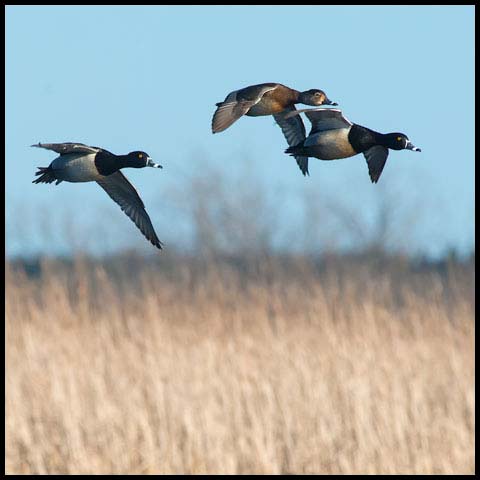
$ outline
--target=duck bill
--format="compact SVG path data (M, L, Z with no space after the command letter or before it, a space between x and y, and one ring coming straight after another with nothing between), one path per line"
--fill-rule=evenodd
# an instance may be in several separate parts
M324 102L324 104L334 106L338 106L338 103L336 102L331 101L330 99L326 98Z
M421 149L415 146L409 141L408 141L406 146L405 148L410 150L415 151L421 152Z
M147 166L155 168L163 168L162 165L158 164L157 164L149 157L148 156L147 162Z

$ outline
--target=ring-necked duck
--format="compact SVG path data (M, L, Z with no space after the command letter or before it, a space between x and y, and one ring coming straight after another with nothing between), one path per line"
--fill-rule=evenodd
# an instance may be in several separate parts
M212 120L212 132L217 133L226 129L242 116L258 116L273 115L277 123L281 128L289 146L298 145L305 137L305 129L302 119L298 116L285 120L285 114L295 110L295 104L301 103L307 105L317 106L322 105L338 105L328 99L323 90L313 89L301 92L278 83L264 83L251 86L229 93L223 102L216 103L217 107ZM308 158L300 156L295 156L300 169L304 175L308 174Z
M322 160L331 160L349 157L362 152L366 159L372 183L376 183L381 174L388 156L389 149L398 150L407 149L415 151L422 151L413 145L404 133L393 133L383 134L351 122L344 117L341 110L335 109L304 109L292 112L287 115L288 119L305 112L312 125L309 135L305 138L298 145L289 147L285 152L295 156L299 155L318 158Z
M136 225L145 237L155 246L161 250L162 245L155 232L142 200L133 186L119 170L126 167L137 168L149 167L162 168L159 164L154 163L147 153L140 151L135 151L125 155L116 155L102 148L88 146L84 144L67 142L69 143L39 143L31 146L49 149L61 155L54 159L48 167L39 167L36 173L39 177L32 183L49 183L56 182L56 186L63 181L72 182L85 182L96 181L119 206Z

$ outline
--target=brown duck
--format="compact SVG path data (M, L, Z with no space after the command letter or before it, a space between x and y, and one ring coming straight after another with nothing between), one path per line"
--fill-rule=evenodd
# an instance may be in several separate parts
M305 128L301 117L296 115L285 119L285 115L295 110L295 104L301 103L307 105L317 106L324 105L338 105L330 101L324 92L318 89L312 89L302 92L290 88L278 83L264 83L262 84L254 85L229 93L223 102L216 103L217 107L212 120L212 132L217 133L226 129L244 115L251 116L258 116L273 115L275 120L282 130L289 146L296 146L305 139ZM302 156L294 156L303 174L308 175L308 157Z

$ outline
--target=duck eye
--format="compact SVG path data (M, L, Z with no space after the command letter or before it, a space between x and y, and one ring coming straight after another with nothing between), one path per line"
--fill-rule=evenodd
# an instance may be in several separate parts
M397 139L397 141L401 141L402 139L402 137L398 136Z
M140 153L138 156L140 159L143 158L143 154Z

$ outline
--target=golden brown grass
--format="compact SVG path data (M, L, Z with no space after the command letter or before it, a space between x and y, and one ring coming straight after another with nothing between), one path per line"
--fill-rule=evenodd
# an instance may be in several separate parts
M161 270L149 269L134 278L115 279L100 266L87 267L80 261L70 273L47 264L38 280L6 268L6 472L11 473L382 473L474 473L474 308L471 291L461 288L454 277L445 282L436 274L424 275L420 281L394 281L388 272L369 274L361 270L340 277L333 267L320 277L303 264L290 277L267 263L248 275L226 265L207 267L202 274L193 274L188 264L179 265L179 276L168 279Z

